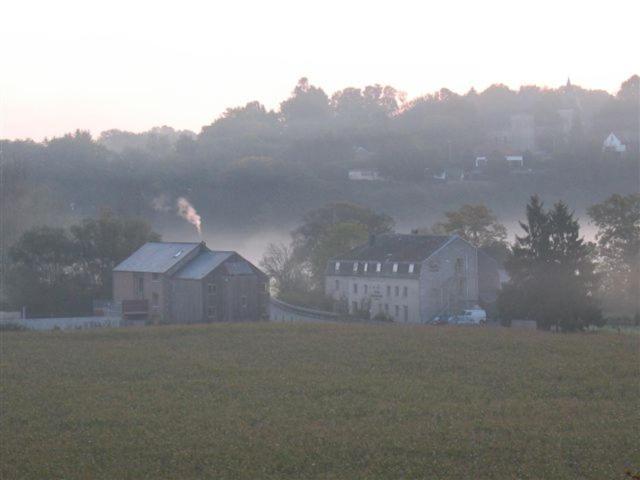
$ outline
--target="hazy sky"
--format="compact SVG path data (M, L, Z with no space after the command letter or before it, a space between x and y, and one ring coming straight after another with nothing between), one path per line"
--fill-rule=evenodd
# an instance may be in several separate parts
M212 122L226 108L257 99L272 109L289 94L299 77L306 76L329 93L341 88L376 83L390 84L414 97L446 86L460 92L501 82L515 89L523 84L559 86L570 76L573 83L615 92L622 81L640 70L638 30L639 0L577 1L504 1L500 0L464 1L268 1L115 1L67 0L49 1L0 1L0 99L1 105L0 138L13 138L55 136L80 128L90 130L94 135L111 128L140 131L162 124L199 131L201 126Z

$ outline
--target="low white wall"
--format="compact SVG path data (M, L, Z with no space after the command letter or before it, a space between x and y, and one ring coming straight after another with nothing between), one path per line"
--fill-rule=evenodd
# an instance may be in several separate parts
M319 323L326 322L333 322L337 321L338 317L336 313L317 310L291 305L271 297L269 307L269 315L270 321L279 322Z
M65 318L44 318L36 319L4 318L0 319L0 324L10 324L19 325L30 330L35 330L42 331L58 329L62 330L85 329L91 328L114 327L119 327L121 324L121 318L117 317L69 317Z
M537 329L537 322L534 320L517 320L517 319L511 321L511 328L528 329L533 330Z

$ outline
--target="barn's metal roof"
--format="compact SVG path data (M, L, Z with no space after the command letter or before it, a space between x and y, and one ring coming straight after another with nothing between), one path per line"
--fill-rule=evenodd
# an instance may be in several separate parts
M179 243L157 242L149 242L141 247L129 257L114 268L114 271L157 273L164 273L170 269L183 259L188 254L201 245L200 243Z
M203 278L218 267L225 261L231 257L234 253L229 251L216 251L204 250L186 265L177 272L174 278L199 280Z
M233 275L253 274L254 272L249 263L245 261L240 261L236 262L230 262L225 264L225 268L228 274Z

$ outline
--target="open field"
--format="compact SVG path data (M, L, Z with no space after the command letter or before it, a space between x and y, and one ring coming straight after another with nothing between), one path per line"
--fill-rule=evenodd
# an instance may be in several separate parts
M639 336L607 333L566 335L492 328L408 327L389 325L326 325L228 324L204 326L141 328L49 333L2 332L1 369L0 479L151 478L250 478L358 478L493 479L497 478L564 479L623 479L625 468L640 469L640 370Z

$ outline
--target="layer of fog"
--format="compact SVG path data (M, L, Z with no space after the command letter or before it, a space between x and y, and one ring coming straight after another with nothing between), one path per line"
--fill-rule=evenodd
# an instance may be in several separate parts
M199 236L193 227L185 222L183 227L175 227L159 230L164 241L170 241L193 242L204 241L211 250L234 250L256 265L259 265L269 243L289 243L291 239L290 232L296 227L267 228L244 231L216 229L212 226L207 226L206 219L203 219L203 229L202 236ZM515 236L523 233L516 218L502 223L508 228L508 242L514 241ZM592 225L586 223L584 216L581 220L581 233L587 241L594 241L596 230ZM409 233L411 229L421 225L413 225L408 222L397 222L395 230L399 233Z

